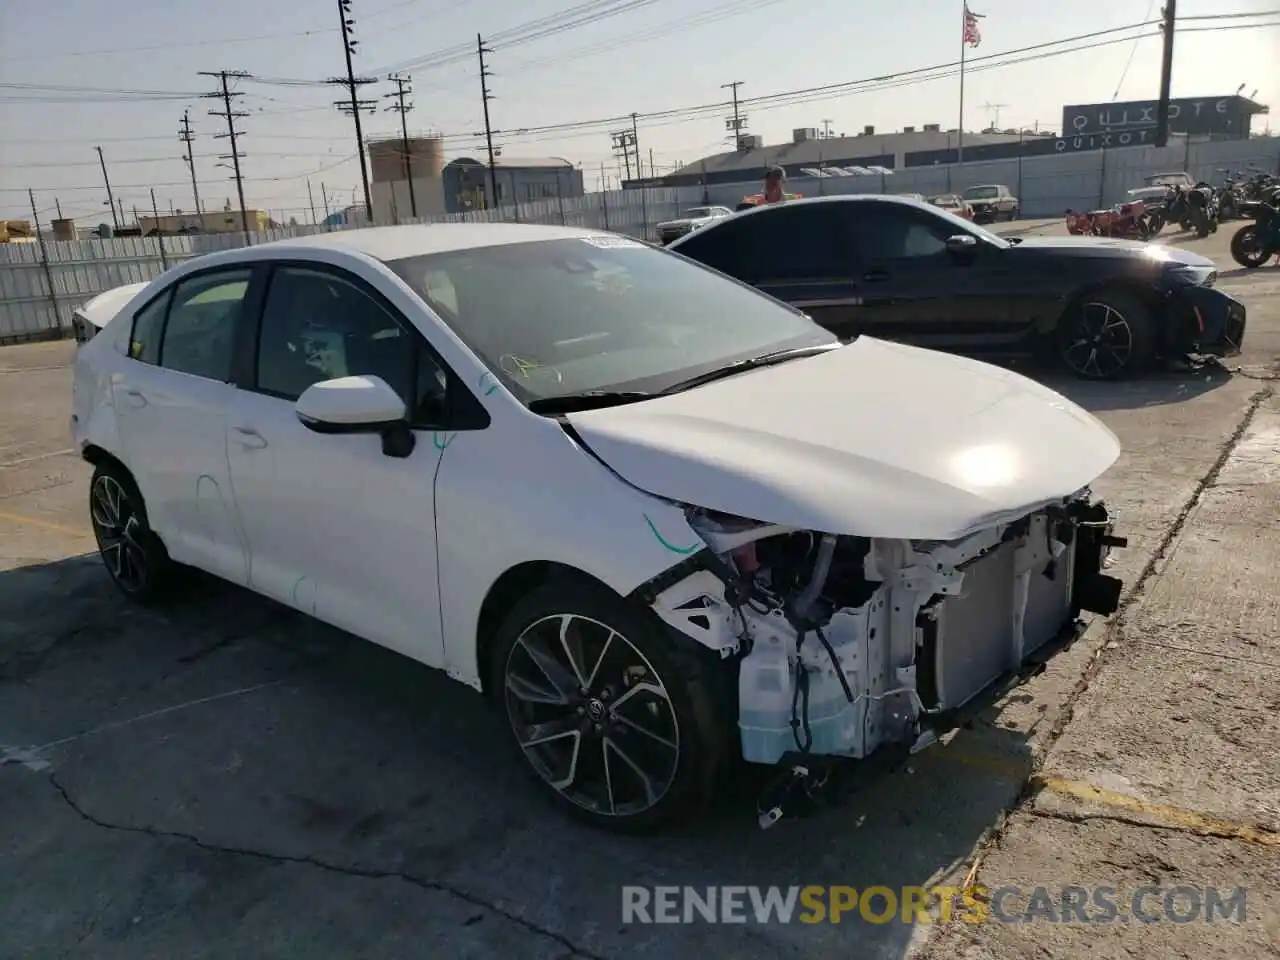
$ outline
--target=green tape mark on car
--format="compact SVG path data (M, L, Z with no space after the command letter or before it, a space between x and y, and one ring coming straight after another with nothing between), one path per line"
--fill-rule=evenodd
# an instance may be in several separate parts
M455 435L453 434L444 434L436 431L433 435L433 444L439 451L444 451L452 441Z
M675 545L670 542L661 534L652 520L646 513L644 519L650 530L657 540L667 549L675 553L682 555L690 555L700 549L700 545L696 544L688 547L680 547Z
M499 384L490 372L486 372L480 376L478 387L482 392L484 396L488 396L498 389Z

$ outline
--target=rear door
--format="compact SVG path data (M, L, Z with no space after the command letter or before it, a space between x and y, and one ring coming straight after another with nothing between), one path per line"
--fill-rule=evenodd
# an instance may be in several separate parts
M846 231L842 229L841 203L778 205L706 228L680 245L678 252L744 282L805 312L816 322L844 339L858 334L858 285L851 270Z
M903 204L868 200L849 205L845 224L856 265L862 322L868 334L934 348L1001 352L1022 341L1022 330L1015 324L1011 300L1006 292L1009 267L1002 249L980 239L976 257L958 258L945 249L948 238L964 231L952 221L929 210Z
M211 269L185 277L135 313L127 361L112 385L118 426L126 461L147 504L149 520L174 558L241 584L247 581L247 557L235 514L225 442L227 409L234 389L230 383L234 346L247 304L258 291L260 273L247 265Z

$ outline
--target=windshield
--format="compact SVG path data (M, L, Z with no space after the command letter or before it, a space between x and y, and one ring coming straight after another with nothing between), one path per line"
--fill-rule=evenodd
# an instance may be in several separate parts
M388 261L387 266L410 285L516 396L524 402L590 391L658 391L731 362L774 351L839 341L798 311L684 258L621 236L599 235L483 247Z
M966 190L964 195L966 199L992 199L998 197L998 189L994 186L977 186Z

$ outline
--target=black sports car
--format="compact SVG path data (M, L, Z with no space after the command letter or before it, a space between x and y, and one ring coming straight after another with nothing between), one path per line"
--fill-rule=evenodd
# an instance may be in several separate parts
M864 334L936 348L987 356L1054 355L1079 377L1108 380L1140 372L1159 356L1178 360L1190 354L1230 355L1239 352L1247 322L1244 304L1215 288L1216 266L1208 258L1171 246L1090 237L1004 238L928 204L887 196L844 196L794 201L735 214L674 242L666 248L749 284L808 313L817 322L846 340Z

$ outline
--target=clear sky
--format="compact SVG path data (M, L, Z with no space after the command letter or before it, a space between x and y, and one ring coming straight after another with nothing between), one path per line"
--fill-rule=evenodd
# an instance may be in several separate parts
M235 193L215 155L227 151L223 122L207 115L220 104L199 97L216 85L198 71L241 70L276 80L322 80L345 72L336 0L0 0L0 216L29 216L25 190L34 187L43 220L59 200L64 213L90 225L108 219L95 145L102 145L111 179L126 208L150 206L148 186L154 185L161 210L194 206L177 132L185 108L191 112L202 201L218 208ZM492 41L492 122L506 157L560 155L583 165L591 189L603 162L616 175L609 134L619 124L520 136L519 129L711 104L729 97L722 84L740 80L744 98L874 77L956 61L960 53L961 0L632 0L616 14L620 0L597 0L577 16L609 13L592 22L523 42ZM448 135L448 156L482 155L482 109L474 47L476 35L517 37L532 22L584 4L581 0L353 0L358 73L382 77L401 66L414 77L410 133L438 130ZM351 122L332 108L341 91L317 84L240 82L247 204L307 222L309 177L317 206L323 182L335 207L352 202L359 180ZM966 129L980 129L999 117L999 125L1059 130L1062 104L1155 98L1159 88L1160 39L1151 37L989 70L970 69L966 79ZM1280 107L1280 0L1182 0L1179 19L1232 13L1273 14L1256 20L1187 21L1177 35L1173 96L1211 96L1258 89L1257 100ZM773 143L788 139L793 127L830 125L833 133L957 123L958 81L952 76L905 85L745 107L750 131ZM1162 0L971 0L983 34L974 58L1157 18ZM641 153L662 171L723 149L727 109L638 120ZM382 110L366 120L366 135L398 134L398 115ZM137 91L131 95L30 89L30 85ZM394 88L382 81L363 90L372 99ZM1260 29L1204 30L1252 22L1273 24Z

